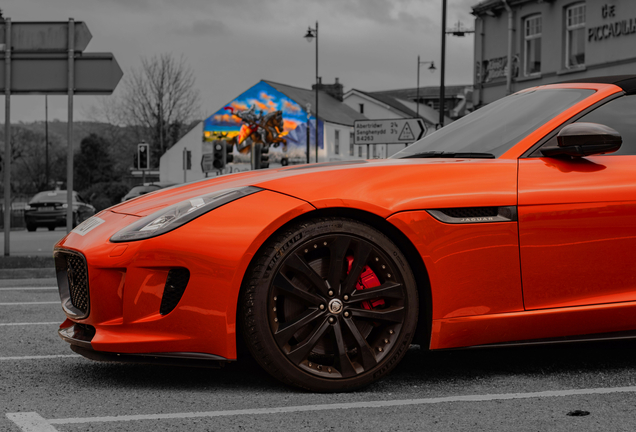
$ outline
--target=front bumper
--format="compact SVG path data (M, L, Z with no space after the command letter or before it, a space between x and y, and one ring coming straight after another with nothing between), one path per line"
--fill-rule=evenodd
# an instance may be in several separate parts
M231 360L236 359L236 308L243 275L254 254L271 233L294 217L313 209L310 205L294 198L268 191L264 191L243 198L206 214L171 232L149 239L116 244L108 241L114 233L136 221L139 217L106 211L95 216L105 221L83 235L71 232L55 246L56 254L84 256L86 265L88 304L77 315L68 304L65 310L68 318L60 328L67 329L77 324L93 327L94 333L90 339L71 336L78 333L75 329L65 331L63 337L77 349L122 355L197 357ZM178 299L169 296L169 288L186 278L174 270L187 269L187 285ZM59 283L61 300L65 302L64 271Z
M202 353L173 352L161 353L130 354L98 351L94 350L91 344L91 341L95 335L95 328L88 325L72 323L70 327L60 328L57 332L62 339L70 344L73 351L89 359L99 361L131 363L144 363L168 365L191 366L213 368L220 368L230 361L222 357L214 355Z

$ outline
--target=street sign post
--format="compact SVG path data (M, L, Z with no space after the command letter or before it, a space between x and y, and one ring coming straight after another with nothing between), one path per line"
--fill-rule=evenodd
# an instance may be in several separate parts
M409 144L418 140L426 134L427 129L423 119L413 118L407 119L367 120L358 120L354 121L354 144L358 145L381 144Z
M73 146L73 97L75 93L84 94L108 94L112 93L123 74L112 54L108 53L82 54L92 37L85 23L70 18L68 22L12 22L10 18L5 18L0 24L0 51L4 51L4 57L0 66L4 73L0 72L0 86L5 95L5 155L11 154L11 139L10 98L11 94L68 94L67 197L67 233L73 229ZM6 157L3 162L4 174L4 209L11 208L10 158ZM4 256L10 256L10 211L4 211Z
M11 94L32 94L63 95L68 93L68 57L63 54L51 54L34 53L30 54L14 54L11 59ZM111 94L124 74L112 53L85 53L75 55L73 60L75 80L74 85L74 94ZM4 59L0 59L0 91L5 91Z
M11 30L11 49L15 52L66 52L69 46L69 41L68 22L45 22L13 22L10 24ZM92 38L92 36L86 24L80 21L75 21L73 30L74 36L73 40L74 50L77 52L83 52ZM6 23L0 20L0 44L6 44Z

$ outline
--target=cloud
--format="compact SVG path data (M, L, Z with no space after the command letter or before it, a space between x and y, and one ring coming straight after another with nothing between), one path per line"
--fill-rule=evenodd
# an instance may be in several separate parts
M174 32L180 35L199 37L200 36L219 36L231 33L230 27L225 23L221 21L212 19L206 20L195 20L190 25L177 28Z

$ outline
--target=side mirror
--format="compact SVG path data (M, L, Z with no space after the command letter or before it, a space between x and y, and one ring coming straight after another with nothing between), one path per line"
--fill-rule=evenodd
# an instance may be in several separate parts
M568 125L561 129L557 136L558 146L554 147L544 147L540 149L541 153L545 156L549 157L561 155L566 155L576 157L584 157L592 155L611 153L617 151L621 146L622 142L622 138L619 132L607 126L601 124L580 122Z

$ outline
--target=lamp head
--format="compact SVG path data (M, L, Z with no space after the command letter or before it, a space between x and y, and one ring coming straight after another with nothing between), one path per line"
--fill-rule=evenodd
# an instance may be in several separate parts
M314 37L315 37L313 32L311 28L308 28L307 33L304 37L307 41L307 42L311 43L312 42Z
M433 61L432 63L431 61L431 64L428 69L432 72L436 70L436 68Z

